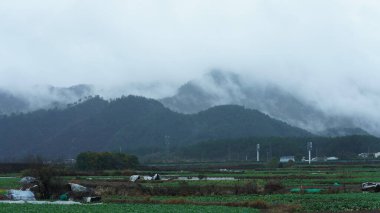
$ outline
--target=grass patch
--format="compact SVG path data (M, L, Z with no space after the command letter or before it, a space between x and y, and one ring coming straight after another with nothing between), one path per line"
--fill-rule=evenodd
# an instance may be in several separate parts
M17 189L21 187L20 182L19 184L20 178L0 178L0 189Z
M260 212L258 210L251 208L246 208L242 207L240 208L224 206L206 206L184 205L151 204L116 204L94 205L72 205L68 206L60 205L46 205L18 204L14 205L6 204L0 204L0 212L17 212L40 213L48 213L52 212L57 213L65 213L69 212L74 213L81 213L86 212L97 213L110 212L114 213L135 212L169 212L167 213L173 212L190 213L197 212L208 213L215 212L238 213L249 212L256 213Z

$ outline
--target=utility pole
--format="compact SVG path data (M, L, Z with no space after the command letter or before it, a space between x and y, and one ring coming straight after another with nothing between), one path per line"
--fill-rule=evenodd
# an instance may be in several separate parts
M257 144L257 162L261 161L260 160L260 152L259 154L260 150L260 144Z
M308 142L307 149L308 149L309 159L309 166L311 163L311 156L312 146L312 142Z

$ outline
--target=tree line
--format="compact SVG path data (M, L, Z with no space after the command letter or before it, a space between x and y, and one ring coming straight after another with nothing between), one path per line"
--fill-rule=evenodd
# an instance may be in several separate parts
M125 169L129 169L136 168L139 164L138 158L136 156L123 153L101 152L83 152L78 155L76 159L76 167L81 170L102 170Z

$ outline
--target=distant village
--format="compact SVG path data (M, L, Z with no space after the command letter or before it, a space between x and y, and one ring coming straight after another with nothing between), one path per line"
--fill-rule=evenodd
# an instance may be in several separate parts
M311 162L325 162L338 161L339 159L338 157L332 156L330 157L317 157L311 158ZM377 153L362 153L358 154L358 158L361 159L378 159L380 156L380 152L375 152ZM294 156L281 156L279 161L281 162L279 163L287 163L290 161L296 162L296 157ZM308 162L309 160L304 157L301 160L301 162Z

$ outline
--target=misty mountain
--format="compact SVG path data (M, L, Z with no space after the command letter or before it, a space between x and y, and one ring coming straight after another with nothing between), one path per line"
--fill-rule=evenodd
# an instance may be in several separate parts
M0 120L0 156L9 159L34 154L56 158L61 157L72 157L82 151L112 151L121 149L125 151L134 152L138 150L143 150L141 154L161 152L169 145L173 148L207 140L220 139L228 139L250 137L295 137L310 136L311 134L304 130L290 126L283 122L274 119L258 111L234 105L217 106L195 114L183 114L171 111L156 100L133 96L123 97L108 102L97 96L83 101L64 109L39 110L31 113L7 116L3 116Z
M274 137L268 138L248 138L227 140L209 141L205 141L187 146L180 149L176 154L182 158L194 160L224 161L226 160L241 161L247 159L251 161L256 159L256 145L260 143L261 156L261 160L269 160L273 157L277 158L290 155L295 156L298 161L305 157L307 158L308 155L306 147L308 141L313 141L313 146L312 157L322 157L335 156L341 159L361 159L357 157L359 153L375 153L380 151L380 140L379 138L367 135L355 135L351 136L329 137L285 138L278 138Z
M24 111L29 108L28 107L29 105L27 101L21 98L17 97L13 95L9 92L4 90L0 90L0 115L3 114L7 114L15 112L20 112Z
M195 113L213 106L228 104L235 104L258 110L267 114L272 117L283 121L297 127L307 130L316 134L325 133L332 137L335 131L325 132L325 130L332 129L343 129L347 130L338 132L333 136L351 135L365 132L358 132L353 120L349 118L329 114L318 108L318 104L312 103L285 90L273 84L263 84L259 82L252 83L252 82L247 83L237 74L215 70L207 74L201 79L191 81L180 87L175 95L171 97L164 98L160 100L165 106L175 111L185 113Z
M329 137L334 137L338 136L338 137L350 135L361 135L363 136L368 135L366 136L370 135L368 132L360 128L329 128L331 129L327 129L319 133L319 135L321 135Z
M77 85L65 88L63 87L43 86L36 86L32 88L27 93L26 91L20 92L13 92L0 89L0 114L5 114L25 112L29 112L34 110L54 108L56 107L60 108L65 107L69 104L77 102L78 100L88 96L93 95L93 87L88 85Z

